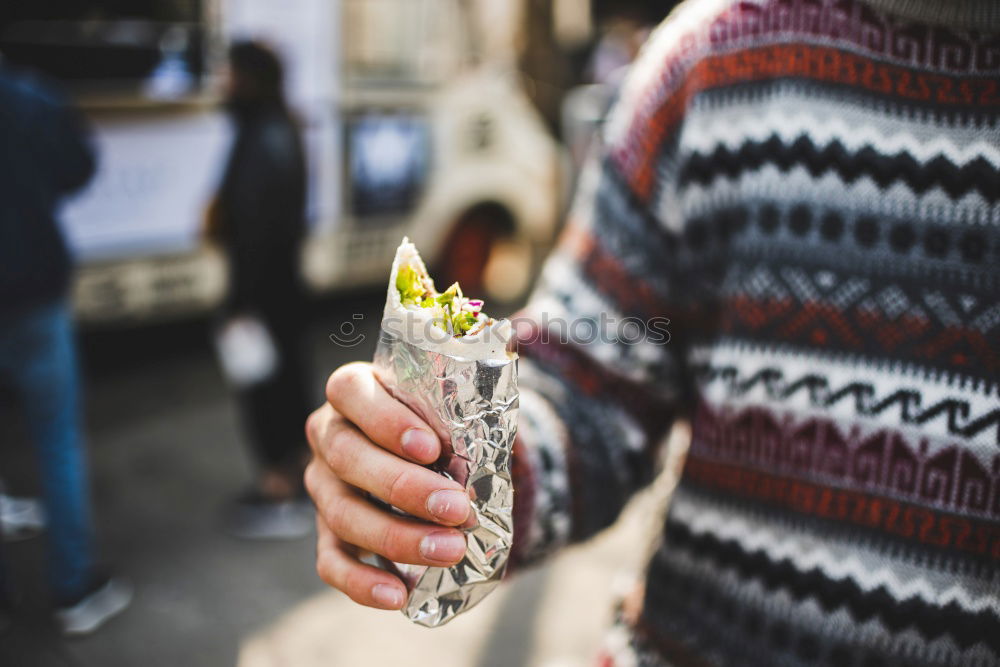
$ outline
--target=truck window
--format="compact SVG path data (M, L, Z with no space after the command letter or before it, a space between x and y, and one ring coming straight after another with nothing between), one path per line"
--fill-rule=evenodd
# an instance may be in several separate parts
M464 3L460 0L345 0L343 7L345 73L348 81L357 84L432 84L442 82L457 71L464 61L468 35Z
M0 5L0 49L13 63L41 71L62 81L74 91L89 94L130 94L157 99L174 99L197 93L207 68L205 41L207 35L204 0L4 0Z

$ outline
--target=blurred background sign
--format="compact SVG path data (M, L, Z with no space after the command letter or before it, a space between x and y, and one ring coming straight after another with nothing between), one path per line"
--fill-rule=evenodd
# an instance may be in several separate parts
M229 142L227 122L220 114L186 111L151 116L126 114L97 123L95 138L99 153L100 167L97 177L84 193L66 206L62 217L71 244L83 262L149 254L185 252L197 247L203 210L214 189Z
M357 217L369 216L382 217L404 214L414 209L426 178L429 165L429 130L426 119L416 115L370 113L353 118L347 126L350 192L350 212Z

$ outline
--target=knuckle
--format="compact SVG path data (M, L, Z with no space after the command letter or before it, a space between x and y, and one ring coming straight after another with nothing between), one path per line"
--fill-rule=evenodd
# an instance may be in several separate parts
M363 568L357 566L349 568L344 577L340 590L346 594L357 603L366 605L369 604L369 587L366 574Z
M331 469L338 472L350 469L356 457L356 445L354 432L347 428L335 428L330 435L326 452L326 459Z
M328 400L332 402L336 399L336 397L342 394L346 383L350 380L346 377L350 374L345 365L336 370L330 375L326 384L325 391Z
M314 449L319 440L322 416L322 409L320 408L310 413L305 422L305 432L306 438L309 443Z
M338 587L335 578L336 567L335 569L332 555L325 551L321 551L317 553L316 564L316 572L319 578L330 586Z
M339 397L355 392L359 389L363 381L365 365L358 363L351 363L340 367L332 373L327 383L326 392L328 398L334 405Z
M350 544L364 546L366 529L364 520L366 516L365 512L366 502L350 491L339 489L325 501L321 513L324 522L337 539Z
M314 456L305 469L303 475L303 482L310 495L315 498L321 484L320 480L321 474L317 460Z
M391 560L402 562L412 562L417 551L416 545L409 545L407 531L397 523L391 523L380 532L377 542L377 552Z
M412 476L407 468L402 468L389 472L386 482L386 495L385 500L392 505L408 510L409 500L413 489Z
M351 511L350 504L341 494L335 494L323 504L321 511L324 520L334 534L339 537L343 536L345 526L350 526L350 517Z

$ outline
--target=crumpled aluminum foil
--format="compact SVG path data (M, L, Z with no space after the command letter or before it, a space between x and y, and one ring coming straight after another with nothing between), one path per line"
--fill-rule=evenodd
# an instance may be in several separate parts
M466 555L456 566L442 568L393 563L381 559L383 565L400 576L409 588L409 598L402 611L413 622L428 627L439 627L480 602L499 584L505 571L513 535L513 488L510 473L512 448L516 432L518 405L516 357L506 360L472 360L425 350L383 329L373 361L378 378L391 393L421 416L450 447L431 468L463 485L471 494L474 518L464 530L468 543Z

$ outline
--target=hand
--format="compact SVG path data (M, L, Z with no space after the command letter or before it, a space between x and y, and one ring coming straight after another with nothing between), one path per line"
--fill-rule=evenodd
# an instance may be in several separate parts
M375 378L370 364L354 363L341 367L330 376L326 389L328 402L311 414L305 426L313 457L305 472L305 484L317 508L318 545L316 566L319 577L360 604L383 609L401 609L408 593L398 577L359 561L359 550L370 551L397 562L443 567L457 563L467 550L464 534L456 528L468 519L471 508L467 492L458 484L420 465L434 462L442 452L439 438L414 412L391 396ZM403 518L376 506L365 497L364 491L418 518Z

